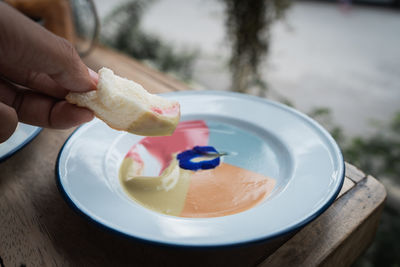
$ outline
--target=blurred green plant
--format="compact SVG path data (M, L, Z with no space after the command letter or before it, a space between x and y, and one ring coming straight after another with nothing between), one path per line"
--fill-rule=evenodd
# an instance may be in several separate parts
M332 136L341 147L343 148L345 140L345 139L342 128L334 124L330 109L325 107L317 107L312 110L312 111L308 113L309 116L313 118L320 123L329 131Z
M154 0L133 0L124 3L111 12L104 21L101 33L101 42L113 48L123 52L137 59L145 61L149 63L158 69L164 72L169 72L186 81L191 79L193 71L193 64L198 52L194 50L177 49L167 43L155 35L143 31L140 24L141 19L143 14L150 4L154 3Z
M270 28L275 20L282 18L285 12L290 5L291 0L272 0L268 1L260 0L247 1L237 0L219 0L224 3L225 8L227 35L232 47L229 65L231 70L231 90L241 92L246 92L252 88L257 88L259 96L265 96L267 92L267 83L262 78L260 74L260 67L268 52L270 39L271 39Z
M393 178L395 182L399 182L400 168L400 112L398 112L391 121L389 125L382 125L380 131L372 137L364 138L358 137L353 139L350 146L346 147L344 151L347 160L358 166L366 172L377 176Z

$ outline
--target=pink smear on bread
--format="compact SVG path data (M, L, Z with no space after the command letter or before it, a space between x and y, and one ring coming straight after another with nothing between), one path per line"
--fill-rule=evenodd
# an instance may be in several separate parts
M165 109L162 109L158 107L151 107L151 110L155 113L162 115L169 115L174 116L179 113L180 107L178 103L177 103L173 105L172 106Z

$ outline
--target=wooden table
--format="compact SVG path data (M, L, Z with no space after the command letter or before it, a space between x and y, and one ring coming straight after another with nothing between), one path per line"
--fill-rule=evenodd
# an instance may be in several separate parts
M344 186L334 204L320 216L295 234L282 237L269 243L237 248L213 250L186 250L154 246L142 244L116 236L86 221L67 206L57 189L55 179L55 163L58 152L72 130L56 130L44 129L36 139L5 162L0 163L0 266L171 266L318 266L348 266L366 249L373 240L386 196L385 188L374 178L365 174L350 164L346 164L346 176ZM84 61L95 70L102 66L111 67L119 74L136 80L154 92L162 92L188 89L186 85L178 81L115 52L102 48L98 48Z

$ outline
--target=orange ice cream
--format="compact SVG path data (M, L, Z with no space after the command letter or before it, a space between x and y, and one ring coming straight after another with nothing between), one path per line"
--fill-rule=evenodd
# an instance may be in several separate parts
M254 206L263 200L272 190L275 184L274 180L262 175L232 165L224 163L214 169L193 172L186 197L184 208L179 216L184 217L215 217L228 215L244 211Z

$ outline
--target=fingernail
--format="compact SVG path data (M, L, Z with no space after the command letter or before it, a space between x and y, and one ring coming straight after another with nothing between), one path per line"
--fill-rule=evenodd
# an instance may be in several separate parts
M88 68L88 71L90 76L97 86L98 80L98 74L94 71L92 69Z

